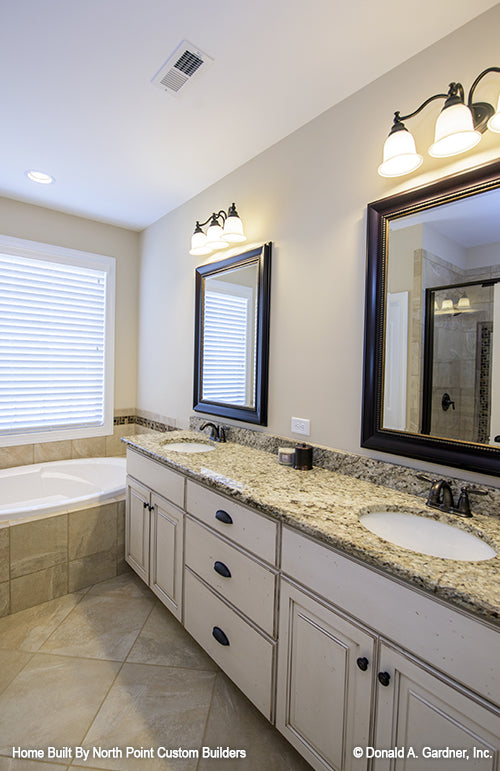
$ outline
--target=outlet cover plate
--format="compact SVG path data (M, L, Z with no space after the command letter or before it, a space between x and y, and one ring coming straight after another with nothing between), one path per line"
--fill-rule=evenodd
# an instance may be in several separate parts
M294 433L309 436L310 434L310 420L296 417L291 417L291 431Z

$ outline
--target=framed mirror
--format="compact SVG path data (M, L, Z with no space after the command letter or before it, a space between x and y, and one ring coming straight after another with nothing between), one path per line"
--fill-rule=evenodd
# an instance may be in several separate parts
M196 267L194 394L193 407L195 411L267 426L269 334L271 260L271 242L262 246L218 262Z
M500 474L500 161L471 171L449 177L424 187L378 201L368 205L368 246L366 284L363 410L361 446L494 475Z

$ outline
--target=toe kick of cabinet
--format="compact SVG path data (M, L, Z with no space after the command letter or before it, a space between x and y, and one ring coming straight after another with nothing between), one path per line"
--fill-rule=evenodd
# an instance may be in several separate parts
M185 603L185 614L184 623L187 630L222 669L268 719L273 720L274 705L272 695L273 689L274 664L276 644L260 633L221 600L186 567L184 581Z

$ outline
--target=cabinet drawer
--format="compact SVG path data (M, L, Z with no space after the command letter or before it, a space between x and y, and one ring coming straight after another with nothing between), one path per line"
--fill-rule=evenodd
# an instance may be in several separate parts
M186 510L222 534L273 565L276 564L277 538L277 523L250 509L204 487L188 480L186 494Z
M178 506L183 507L184 501L184 477L161 464L154 461L128 448L127 449L127 474L135 478Z
M185 563L197 574L271 636L274 632L274 617L276 574L249 556L244 554L201 525L188 517L186 521L186 534ZM227 570L231 575L223 575Z
M272 719L272 703L273 667L276 645L266 639L248 624L205 586L186 567L184 580L185 598L185 610L184 623L187 630L222 669L268 719ZM214 630L220 630L226 637L227 644L222 644L214 638Z

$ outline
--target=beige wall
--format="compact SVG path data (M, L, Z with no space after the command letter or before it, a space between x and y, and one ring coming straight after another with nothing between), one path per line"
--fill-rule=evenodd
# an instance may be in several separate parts
M127 411L136 407L137 321L139 267L139 233L132 231L5 198L0 198L0 233L6 235L109 256L116 258L116 292L114 409Z
M430 106L410 124L425 157L422 173L394 181L381 179L376 171L394 110L411 111L430 95L445 90L452 79L461 80L467 90L480 70L498 63L498 30L500 26L500 4L496 7L318 117L145 230L142 235L142 261L139 326L138 408L186 420L192 413L194 267L204 261L188 254L190 236L196 220L235 201L250 242L273 241L270 370L269 432L290 436L291 415L311 419L311 442L360 453L360 418L362 377L366 207L368 202L496 158L500 153L499 135L484 135L479 150L451 163L430 158L425 151L433 140L433 128L441 103ZM492 77L477 95L496 103L500 78ZM227 253L221 252L206 261L214 261Z

